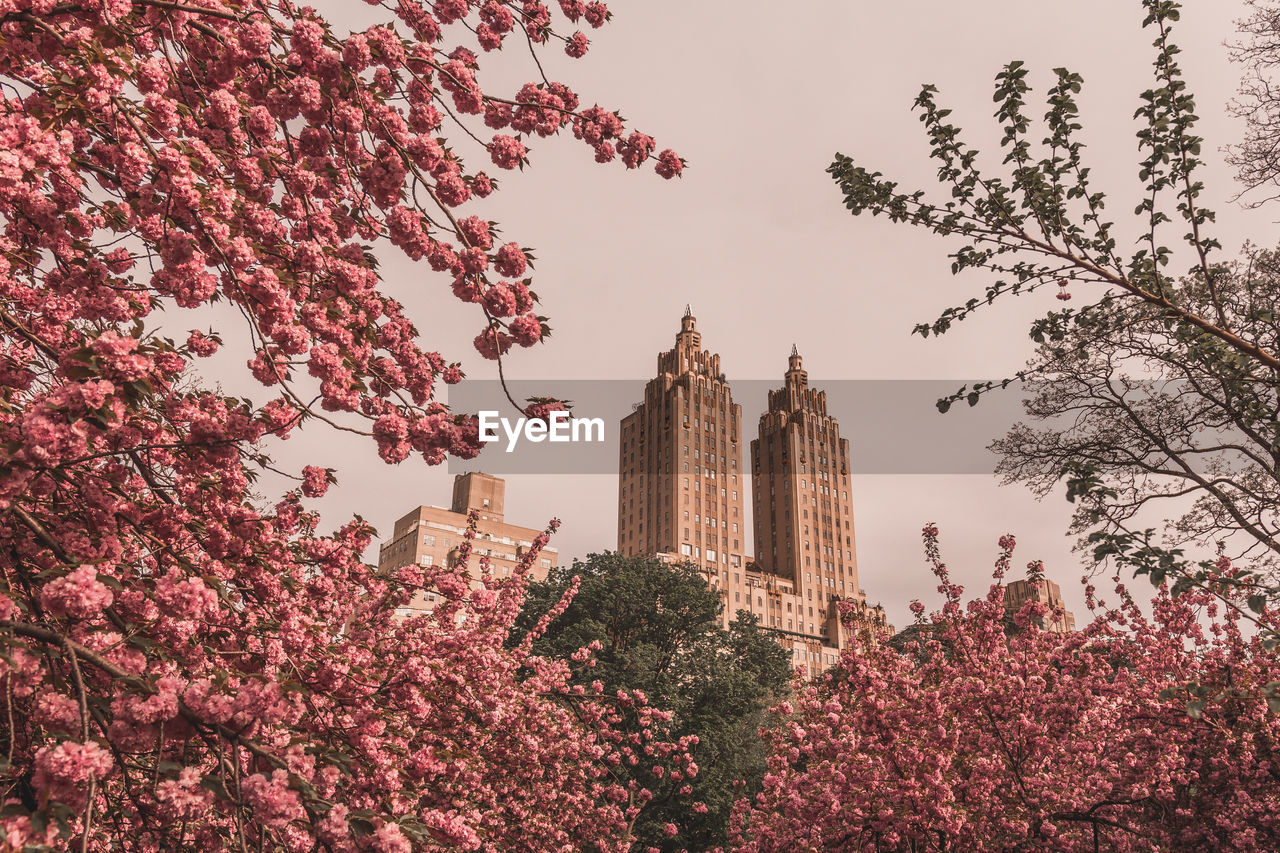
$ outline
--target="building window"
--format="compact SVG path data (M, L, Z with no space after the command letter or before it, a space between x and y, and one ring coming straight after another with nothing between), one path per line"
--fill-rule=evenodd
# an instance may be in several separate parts
M431 535L424 535L424 545L429 546L435 546L435 537Z
M420 558L420 564L423 566L432 566L434 561L433 555L425 555Z
M551 568L551 560L548 558L542 558L540 562L543 568Z

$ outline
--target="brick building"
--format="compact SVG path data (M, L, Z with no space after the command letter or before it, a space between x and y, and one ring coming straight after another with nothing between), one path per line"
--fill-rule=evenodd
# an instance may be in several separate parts
M671 553L700 566L714 581L726 571L744 569L743 543L746 520L743 510L744 473L741 462L740 435L741 407L735 403L720 367L719 356L703 351L693 316L686 313L673 349L658 356L657 376L646 385L644 401L622 420L619 499L619 552L633 556Z
M857 609L868 631L886 630L883 608L868 606L858 583L848 479L848 443L839 436L838 422L826 412L826 394L809 388L799 355L793 350L782 388L772 392L752 450L756 559L746 555L745 472L742 462L741 411L722 372L719 356L704 350L694 317L687 309L672 349L657 356L657 375L646 385L644 401L622 420L620 439L618 551L629 556L656 556L694 563L721 594L726 625L740 609L755 614L791 653L794 662L815 671L831 666L848 640L837 607L842 600Z
M1010 616L1018 611L1029 601L1038 601L1045 604L1051 609L1045 616L1044 629L1061 633L1068 633L1075 630L1075 619L1073 614L1064 607L1059 584L1042 577L1037 582L1029 579L1013 581L1006 585L1004 604L1006 612ZM1061 612L1055 619L1054 612Z
M392 537L380 547L378 564L380 568L417 563L423 565L449 565L456 557L458 548L467 530L469 511L476 510L479 516L471 566L473 584L478 582L478 561L481 556L489 557L496 577L509 576L541 530L508 523L505 519L505 480L484 473L474 472L455 476L450 509L433 506L420 506L399 519L394 525ZM542 550L530 572L532 579L543 580L557 564L557 550L549 546ZM413 604L416 609L432 609L437 596L430 594Z

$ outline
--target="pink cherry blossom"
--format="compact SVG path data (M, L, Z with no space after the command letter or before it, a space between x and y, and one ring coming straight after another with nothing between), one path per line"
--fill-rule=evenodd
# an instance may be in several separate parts
M503 169L514 169L523 164L527 153L525 146L516 138L506 135L499 134L494 136L489 146L490 155L494 164Z
M576 58L580 58L587 53L589 45L589 41L586 35L580 32L575 32L567 41L565 45L565 53L571 57Z
M491 327L475 338L474 343L475 348L484 358L493 360L498 358L509 350L513 340L512 336L505 333L496 327Z
M76 810L83 808L88 795L90 781L104 780L113 770L114 762L109 752L101 747L96 742L80 743L73 741L64 741L55 745L41 747L34 756L34 774L31 784L46 796L62 801Z
M462 363L432 350L417 324L440 317L478 326L477 350L489 359L542 338L525 252L516 241L494 250L498 227L484 211L499 184L477 167L529 165L529 134L594 155L597 141L635 136L613 110L582 106L571 85L545 81L529 54L573 42L577 19L596 26L608 17L602 5L448 1L375 5L354 33L293 2L0 0L0 75L0 350L0 695L6 703L4 849L382 851L519 848L628 850L631 824L653 793L617 782L611 768L639 758L619 733L620 713L647 713L644 731L669 779L693 766L692 742L668 737L665 717L642 696L574 693L571 663L541 660L510 639L531 572L555 525L524 550L513 575L483 580L470 558L473 527L450 566L369 565L364 558L376 531L360 518L331 526L312 505L338 476L318 457L283 494L271 494L283 470L269 459L275 441L340 428L363 434L387 464L435 464L474 457L481 447L476 416L444 407L436 391L463 380ZM416 266L430 315L412 318L382 278L393 254ZM224 391L197 371L207 358L270 394ZM487 153L456 142L509 128ZM489 63L514 35L515 61ZM214 318L220 327L168 336ZM430 613L416 607L430 593L442 604Z
M329 485L329 470L316 466L305 466L303 473L303 479L302 492L308 497L316 498L321 497L326 493Z
M541 339L542 331L542 325L538 318L531 314L524 314L512 321L510 325L511 337L522 346L530 346L536 343Z
M516 243L506 243L498 249L494 262L495 269L502 275L512 278L518 278L524 274L527 268L527 258L525 253Z
M513 315L518 309L517 299L513 291L504 283L500 282L492 286L485 292L483 300L486 308L493 316L501 318Z
M197 330L193 330L189 335L187 341L188 348L195 354L199 356L206 357L214 354L217 350L220 344L216 339L208 336Z
M1280 674L1275 656L1234 610L1205 589L1174 595L1161 586L1147 614L1118 580L1113 605L1089 595L1094 619L1078 631L1063 633L1040 629L1048 608L1031 601L1010 621L1005 614L1003 578L1010 566L1014 537L1004 537L989 593L966 603L941 559L935 526L925 528L926 553L944 599L940 609L919 620L900 649L881 640L855 642L835 667L813 682L797 682L795 700L775 707L776 726L762 730L771 753L761 792L736 804L733 849L753 852L837 849L866 851L1051 849L1060 851L1273 850L1280 835L1280 806L1269 756L1280 730L1280 718L1269 709L1264 693Z
M114 596L110 589L97 579L98 573L94 566L84 565L63 576L50 581L40 590L40 601L43 607L56 614L64 614L78 618L87 618L98 614L113 601Z

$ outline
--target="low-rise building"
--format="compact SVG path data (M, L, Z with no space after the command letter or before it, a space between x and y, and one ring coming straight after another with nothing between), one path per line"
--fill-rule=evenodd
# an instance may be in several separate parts
M400 518L394 525L392 537L380 547L378 564L381 569L407 565L450 565L457 559L459 547L467 532L469 512L475 511L478 515L476 535L469 567L472 584L479 584L479 558L488 557L495 577L510 576L520 560L529 550L541 530L508 523L505 518L505 480L479 471L459 475L455 478L450 508L420 506ZM542 549L530 570L530 578L543 581L557 564L557 549L549 546ZM413 603L413 609L431 610L439 596L428 593Z
M1006 612L1011 617L1030 601L1038 601L1048 606L1050 610L1044 617L1044 629L1061 633L1069 633L1075 630L1075 616L1064 606L1059 585L1045 578L1013 581L1007 584L1004 601Z

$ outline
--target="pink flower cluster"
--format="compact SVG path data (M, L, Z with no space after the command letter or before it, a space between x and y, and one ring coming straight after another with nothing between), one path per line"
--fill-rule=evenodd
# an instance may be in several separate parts
M1109 606L1088 589L1093 622L1071 634L1037 629L1029 617L1037 603L1024 605L1009 635L1001 581L1010 563L1014 538L1003 537L993 585L986 597L964 604L940 557L936 528L925 529L926 552L944 597L942 608L914 625L915 637L899 650L883 642L855 646L816 683L796 684L796 700L777 706L778 726L763 731L771 753L761 793L736 806L734 849L756 853L799 849L995 851L1026 848L1061 851L1274 850L1280 835L1280 807L1272 762L1280 720L1267 706L1267 686L1280 680L1280 664L1255 632L1243 630L1239 606L1195 590L1174 598L1164 586L1146 614L1117 580L1117 603Z
M114 597L112 591L98 580L98 572L94 566L84 565L63 576L49 582L39 591L40 604L51 613L62 614L82 619L96 616L112 603Z
M524 164L527 152L525 146L517 139L511 136L498 134L494 136L489 146L490 154L494 164L504 169L513 169Z
M0 696L7 697L7 779L31 781L5 804L3 847L108 850L373 850L521 848L626 850L631 823L652 793L616 782L610 768L641 757L617 732L619 714L646 714L644 759L691 776L693 744L665 737L665 719L641 698L574 694L566 670L506 644L544 535L527 551L515 576L498 580L456 567L374 569L362 560L374 531L358 519L324 535L304 498L320 498L336 477L320 463L302 468L300 487L264 501L269 441L336 423L366 434L387 463L472 458L481 448L475 417L442 406L437 386L462 381L462 366L427 348L404 306L387 294L372 246L389 246L450 286L483 327L475 347L490 358L544 338L529 277L532 256L516 242L501 243L480 202L498 187L445 140L447 114L499 133L485 158L509 169L529 163L525 139L569 134L592 147L626 139L629 166L648 160L654 143L599 107L583 110L569 85L539 81L500 91L480 58L514 34L521 48L585 50L578 27L607 21L604 4L447 0L390 4L387 19L350 34L305 5L273 0L257 3L0 0L0 73L10 84L0 106ZM201 379L193 365L239 343L226 361L273 390L266 400L235 398ZM219 305L216 316L243 326L167 337L178 313ZM447 597L435 614L404 615L427 589Z
M35 788L46 796L62 802L77 811L83 808L87 800L90 782L105 780L115 767L110 752L92 741L84 743L68 740L52 746L41 747L34 756L34 772L32 783Z

